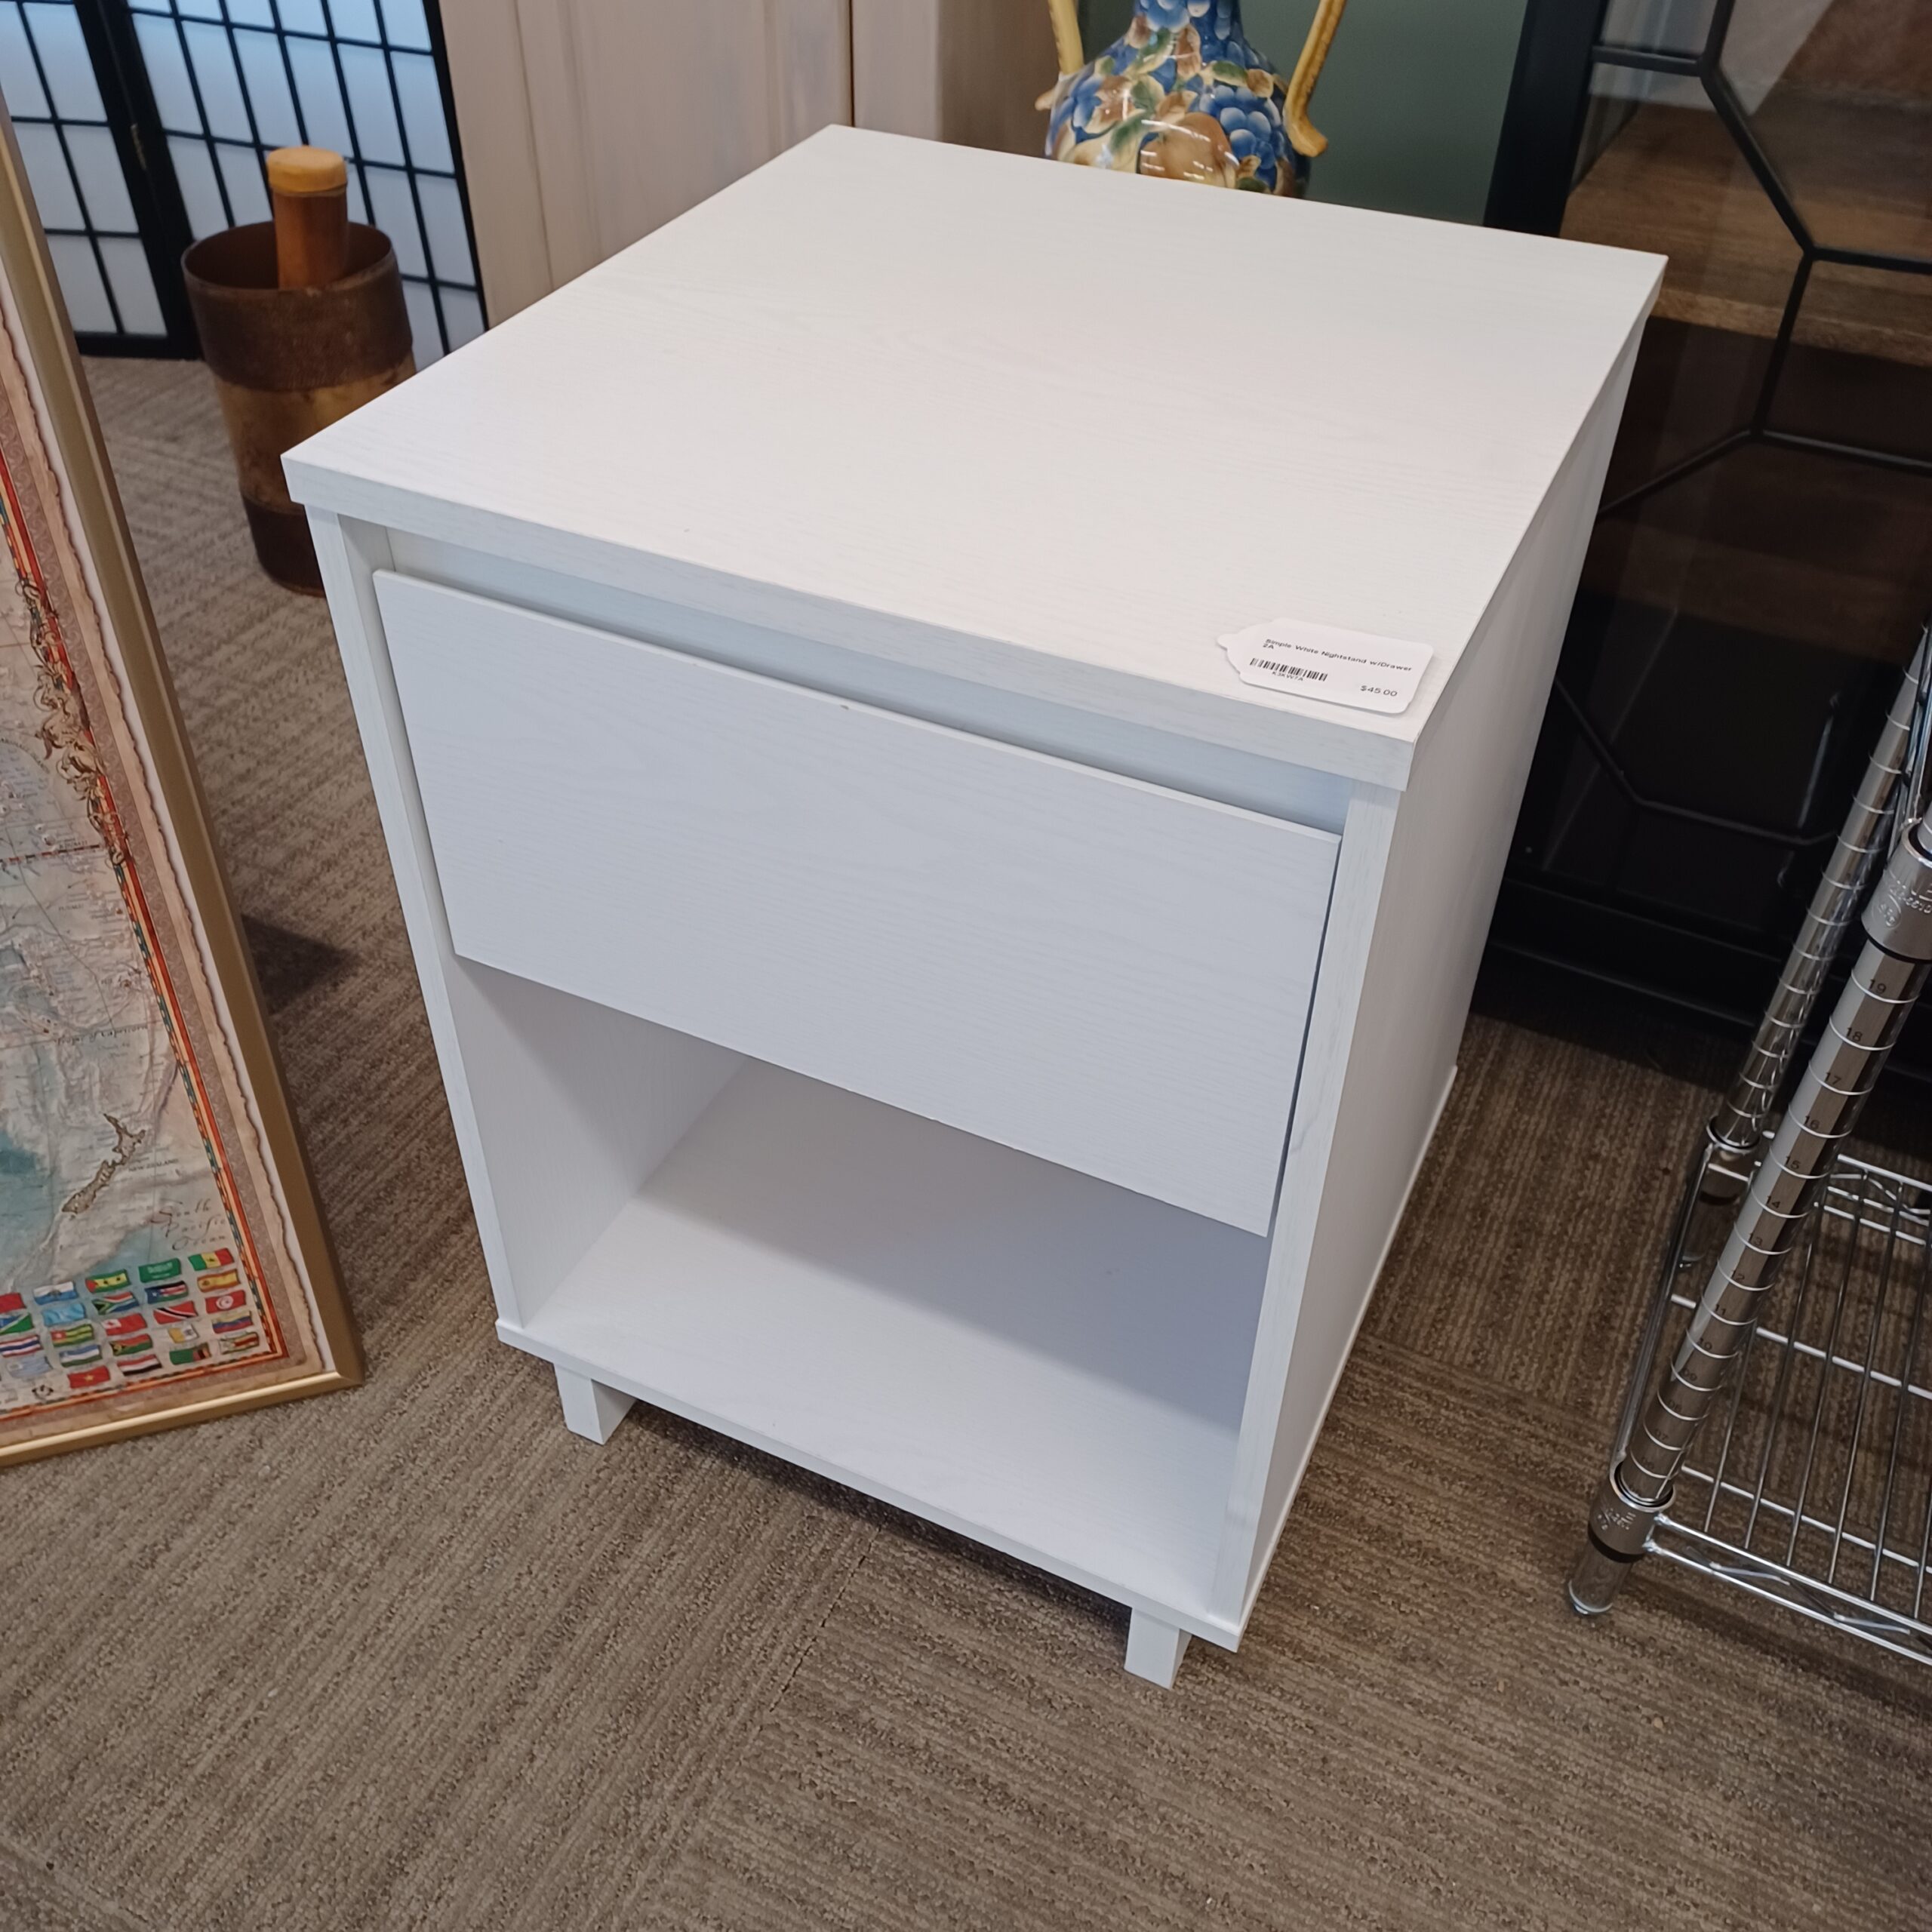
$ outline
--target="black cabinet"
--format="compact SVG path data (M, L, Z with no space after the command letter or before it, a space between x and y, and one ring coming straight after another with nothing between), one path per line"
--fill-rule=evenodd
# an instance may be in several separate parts
M1751 1020L1767 995L1932 598L1932 5L1919 0L1839 0L1801 9L1755 9L1719 0L1616 0L1595 17L1574 0L1532 0L1491 197L1492 222L1668 254L1671 264L1644 341L1491 937L1496 953L1641 990L1732 1023ZM1932 1030L1922 1016L1904 1062L1932 1069Z

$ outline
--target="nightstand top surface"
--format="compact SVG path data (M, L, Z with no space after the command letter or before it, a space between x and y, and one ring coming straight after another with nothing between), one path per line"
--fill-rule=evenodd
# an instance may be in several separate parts
M824 131L302 446L288 463L294 494L310 505L1066 703L1085 704L1356 777L1401 784L1416 741L1657 288L1660 257L1519 235L1173 184L840 128ZM1389 718L1259 691L1238 681L1218 638L1281 617L1425 643L1436 654L1408 711Z

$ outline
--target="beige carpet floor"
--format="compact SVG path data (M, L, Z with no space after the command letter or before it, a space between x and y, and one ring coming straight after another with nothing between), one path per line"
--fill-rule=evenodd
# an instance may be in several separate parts
M254 574L199 367L97 365L97 389L236 890L267 950L281 1045L370 1352L365 1389L0 1475L0 1924L10 1932L419 1927L1120 1932L1121 1928L1924 1927L1932 1873L1932 1678L1654 1565L1602 1625L1574 1619L1560 1592L1700 1093L1654 1068L1486 1019L1471 1022L1452 1105L1241 1652L1194 1647L1173 1694L1127 1678L1114 1608L687 1426L635 1414L601 1452L565 1433L548 1371L499 1345L448 1118L325 613Z

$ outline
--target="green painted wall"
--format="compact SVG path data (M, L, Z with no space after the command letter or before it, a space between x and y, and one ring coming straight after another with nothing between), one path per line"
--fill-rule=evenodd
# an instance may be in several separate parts
M1522 23L1525 0L1351 0L1311 107L1311 118L1331 145L1313 166L1312 198L1435 217L1481 220ZM1243 11L1249 38L1284 75L1293 69L1315 0L1245 0ZM1088 53L1093 54L1120 34L1133 13L1133 0L1086 0Z

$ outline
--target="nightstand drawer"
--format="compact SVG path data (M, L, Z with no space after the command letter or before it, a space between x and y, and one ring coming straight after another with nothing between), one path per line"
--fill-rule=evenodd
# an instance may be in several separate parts
M454 948L460 955L704 1038L1257 1233L1268 1229L1336 860L1334 836L388 572L375 581Z

